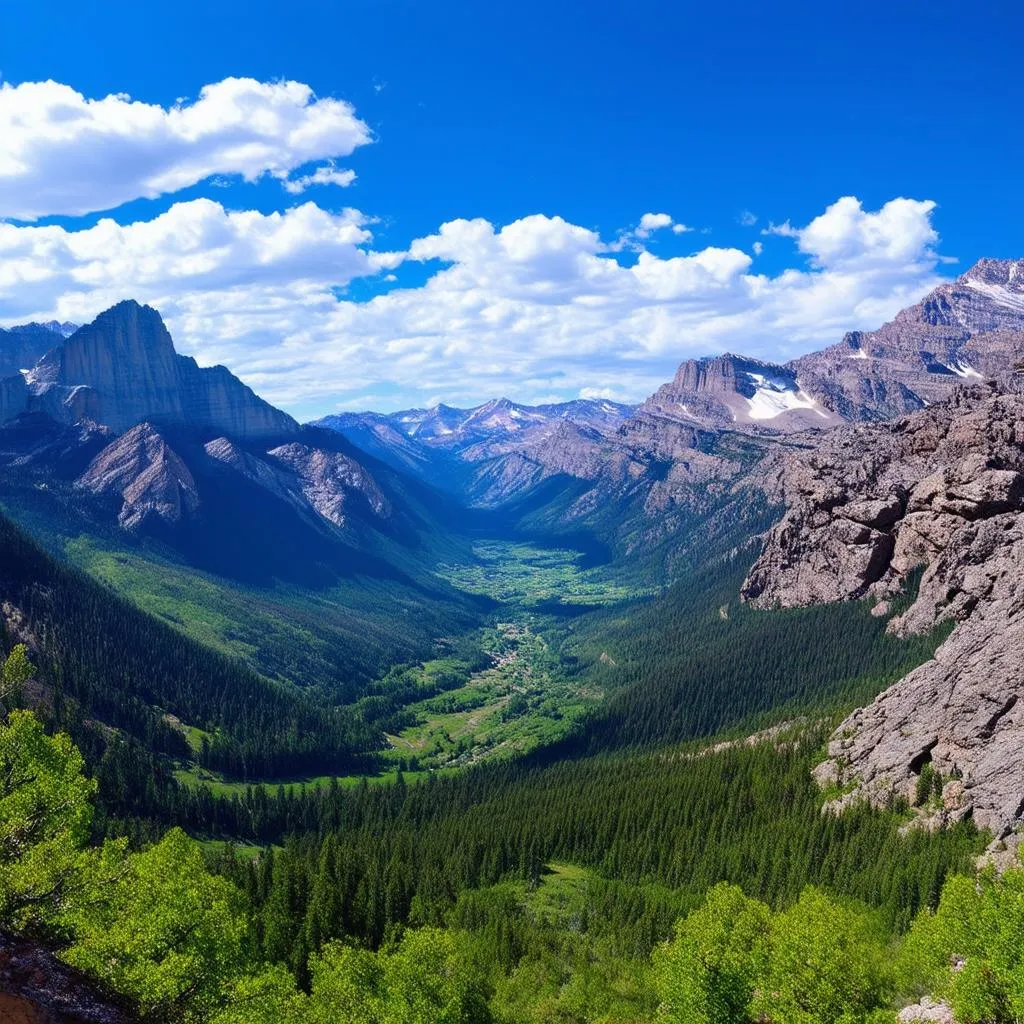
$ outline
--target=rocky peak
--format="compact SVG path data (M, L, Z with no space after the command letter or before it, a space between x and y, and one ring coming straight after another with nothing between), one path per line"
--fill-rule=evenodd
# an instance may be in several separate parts
M709 427L788 431L835 425L840 418L808 393L794 368L730 354L684 361L672 382L663 386L640 407L643 414L695 421Z
M858 421L882 420L902 416L948 398L953 389L966 380L1005 379L1024 355L1024 261L982 260L956 280L941 285L876 331L850 333L839 344L789 363L818 400L847 419Z
M115 440L96 456L76 483L78 487L100 497L108 497L121 502L118 520L125 529L135 530L153 518L174 524L195 513L200 503L196 483L186 464L170 447L162 435L149 423L141 423Z
M267 404L222 366L201 369L192 358L176 354L171 337L156 310L127 300L106 311L45 355L26 377L35 398L28 404L56 418L73 422L87 416L119 432L145 421L212 431L244 439L294 436L299 427L291 417Z

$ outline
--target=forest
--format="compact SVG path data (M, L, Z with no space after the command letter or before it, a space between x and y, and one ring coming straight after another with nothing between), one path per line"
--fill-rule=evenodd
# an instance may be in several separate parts
M852 826L863 849L883 856L856 884L880 906L809 883L806 870L788 870L778 848L759 876L749 873L751 850L724 842L715 856L719 871L733 871L747 886L723 880L690 899L648 881L635 887L595 883L577 908L544 892L544 848L523 833L520 864L488 862L484 834L463 860L475 884L452 903L445 862L424 858L434 879L397 910L409 857L402 861L399 838L384 860L370 839L379 822L362 823L364 857L377 858L380 899L355 865L361 853L328 834L315 854L316 876L304 873L302 852L292 849L243 868L230 850L214 871L198 844L177 827L137 851L120 838L89 844L96 785L85 773L83 758L65 734L49 736L32 712L11 710L0 730L0 919L5 927L50 942L62 959L131 1001L141 1020L231 1023L268 1021L436 1024L537 1021L791 1022L795 1024L895 1021L895 1006L925 991L946 995L962 1021L1014 1022L1024 1010L1020 930L1024 917L1024 871L941 876L950 865L963 868L974 837L959 833L931 845L923 835L906 849L879 816ZM379 817L423 825L431 812L396 785L376 802ZM910 855L932 869L928 893L911 896L896 866ZM13 694L28 681L30 669L20 647L6 657L3 691ZM737 772L742 792L763 754L754 747L753 764ZM649 927L621 931L618 920L636 922L639 907ZM304 945L293 934L305 896ZM637 860L627 872L649 879L648 865ZM842 845L842 836L831 836L830 850Z
M909 827L915 808L856 806L840 816L826 812L811 773L837 716L930 656L945 632L898 641L862 603L767 613L734 602L750 553L737 547L657 596L554 612L531 608L528 620L545 640L544 666L570 685L605 695L555 738L516 756L486 757L466 768L404 773L383 747L381 728L398 729L416 703L457 692L490 662L473 633L451 642L432 669L394 667L345 705L266 678L241 662L188 639L88 577L48 556L20 529L1 519L17 630L33 639L35 665L8 628L2 747L0 926L41 940L152 1021L600 1022L892 1021L899 1006L926 993L987 1000L1009 1021L1016 962L983 971L983 996L943 970L968 940L950 923L987 838L966 822L935 833ZM984 899L1014 906L1014 875L987 880ZM232 784L197 784L178 767L186 760ZM802 980L786 979L791 963L814 957ZM847 978L852 958L864 969Z

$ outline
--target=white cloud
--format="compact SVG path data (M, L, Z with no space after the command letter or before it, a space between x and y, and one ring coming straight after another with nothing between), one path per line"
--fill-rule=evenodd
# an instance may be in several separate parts
M22 227L0 222L0 312L7 321L26 318L55 305L68 311L67 319L80 320L127 296L173 307L186 296L214 295L240 289L256 294L263 286L295 288L308 295L376 272L390 257L366 252L364 246L372 238L363 215L352 209L334 215L309 202L282 213L230 212L209 199L176 204L155 219L122 226L107 218L88 229L72 232L60 226Z
M634 234L639 238L645 238L654 232L669 227L673 225L673 219L668 213L649 213L642 214L639 225Z
M780 360L838 340L847 329L876 327L939 282L931 203L900 199L872 212L844 198L802 228L789 228L799 254L794 265L774 276L753 273L751 255L732 247L706 247L690 255L662 258L641 248L634 261L621 260L598 233L554 216L531 215L499 227L483 219L450 221L397 254L373 252L369 219L353 210L331 215L310 202L281 214L231 213L207 199L178 204L160 218L121 227L108 219L85 231L0 224L0 319L7 323L48 318L84 320L126 295L151 302L164 313L180 347L205 363L224 362L270 399L305 417L360 404L358 396L380 396L391 408L442 401L470 405L499 394L524 400L537 395L613 394L622 400L640 400L672 375L681 359L729 349ZM373 274L383 292L366 302L344 298L347 283ZM402 262L427 262L430 276L420 287L403 287ZM399 281L387 284L383 271L396 271Z
M680 234L694 231L695 229L683 223L675 223L672 227L673 233Z
M931 223L930 217L937 205L932 201L919 201L903 198L892 199L876 212L866 212L857 198L848 195L836 201L804 228L791 232L801 252L808 254L819 268L903 264L921 259L934 265L937 257L932 248L938 241L938 235Z
M758 219L757 215L748 210L743 210L740 214L737 219L742 226L751 227L757 223Z
M337 169L332 161L327 164L316 168L313 173L295 178L282 180L282 185L289 194L300 194L310 187L330 185L342 187L347 187L353 183L356 177L355 172L349 169Z
M762 254L763 250L763 244L759 241L754 241L752 248L753 253L758 256Z
M48 215L77 215L110 209L130 200L170 194L216 175L238 176L250 182L268 174L283 180L307 163L347 156L372 139L370 131L347 102L331 98L317 98L308 85L292 81L265 83L246 78L230 78L203 87L195 103L180 102L169 108L136 101L121 93L91 100L68 86L51 81L0 85L0 217L32 221Z

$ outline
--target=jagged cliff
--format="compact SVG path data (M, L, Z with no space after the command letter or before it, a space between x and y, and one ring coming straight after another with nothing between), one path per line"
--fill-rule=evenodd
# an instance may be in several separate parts
M144 421L207 430L240 438L289 437L299 432L295 420L261 399L222 366L200 368L192 358L176 354L170 335L156 310L127 300L111 308L47 352L24 376L28 391L11 392L0 407L0 417L8 419L22 411L41 410L61 422L95 421L121 433Z
M914 802L926 764L937 777L942 797L936 820L972 815L980 826L1006 837L1024 818L1024 627L1024 397L985 385L960 389L951 400L890 423L844 429L827 437L814 451L788 455L776 463L787 508L743 586L743 598L758 607L790 606L863 597L874 597L882 614L914 570L922 570L918 593L910 608L891 620L889 629L898 633L921 632L945 621L954 628L934 657L845 720L830 741L828 759L818 770L819 779L843 790L842 803L864 796L882 805L895 795Z

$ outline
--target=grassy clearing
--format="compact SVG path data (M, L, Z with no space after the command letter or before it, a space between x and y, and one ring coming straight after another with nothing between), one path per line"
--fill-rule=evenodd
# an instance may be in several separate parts
M560 738L584 712L600 699L600 694L566 678L557 657L530 618L500 623L485 633L482 645L491 657L491 666L470 676L464 685L410 705L404 710L414 723L387 737L391 745L389 756L415 770L460 767L488 758L514 755Z
M360 785L364 780L371 785L387 785L395 782L401 770L397 765L376 775L314 776L275 780L264 780L253 783L226 780L220 773L213 772L195 765L177 768L174 773L179 782L189 787L204 787L219 796L243 795L250 786L259 786L268 790L276 790L280 788L293 795L309 790L329 786L335 778L339 785L346 788ZM408 784L413 784L427 777L431 773L425 770L415 771L402 771L403 780Z
M457 588L472 594L486 596L505 604L516 604L525 608L552 603L594 607L612 604L643 594L641 590L612 581L604 568L583 569L580 564L585 556L580 552L566 549L542 547L527 543L487 540L474 544L473 551L476 561L469 564L445 564L438 566L437 574Z

